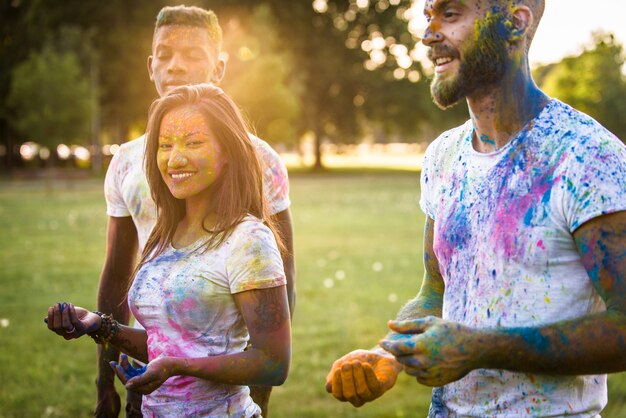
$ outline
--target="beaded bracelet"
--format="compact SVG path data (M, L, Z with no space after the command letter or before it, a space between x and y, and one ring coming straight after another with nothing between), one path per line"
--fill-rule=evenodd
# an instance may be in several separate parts
M94 313L101 317L101 326L95 331L88 334L97 344L105 344L109 342L119 331L119 323L110 315L95 311Z

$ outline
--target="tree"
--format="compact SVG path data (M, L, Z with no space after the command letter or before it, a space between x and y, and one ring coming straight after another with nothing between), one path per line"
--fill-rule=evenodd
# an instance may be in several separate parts
M44 20L49 16L43 16L41 20L33 18L33 12L40 1L34 0L23 4L18 1L8 1L0 2L0 61L3 65L0 65L0 145L7 151L4 159L4 164L0 164L2 168L11 169L14 163L14 159L17 153L17 148L15 144L16 134L8 123L15 117L14 113L8 106L8 98L13 70L20 63L27 59L30 50L37 50L41 48L47 25Z
M303 117L298 127L299 135L310 130L314 134L316 146L315 168L322 168L321 149L322 140L329 137L338 138L348 141L355 137L359 131L353 100L358 94L358 79L363 72L362 59L355 50L345 48L345 35L333 27L330 15L316 13L309 2L295 2L268 1L277 22L281 45L289 52L295 65L290 76L290 83L300 86L298 94L303 113Z
M89 140L91 110L90 105L91 94L89 81L82 71L77 55L72 52L57 52L51 45L47 45L39 52L31 53L28 59L14 69L8 102L16 111L16 115L11 121L13 128L28 138L54 149L58 144L70 142L87 144Z
M148 76L147 59L151 52L151 45L155 19L159 10L169 2L162 0L110 0L105 2L80 2L83 9L82 3L91 3L96 5L95 16L89 20L89 26L94 28L98 35L96 45L100 54L100 76L102 116L103 128L110 134L113 142L124 142L130 139L131 129L141 132L146 128L148 110L151 102L157 98L157 93Z
M261 135L271 140L286 142L307 132L313 132L317 142L317 166L321 166L321 141L354 142L373 129L381 142L394 135L415 136L417 132L449 125L451 119L457 118L458 111L442 113L430 101L425 72L412 54L419 37L409 30L412 0L316 0L312 1L254 0L197 0L191 3L215 9L225 29L225 47L231 57L223 86L249 114ZM159 9L170 2L166 0L110 0L106 2L68 0L59 3L40 0L13 0L0 6L0 59L4 65L0 67L0 144L7 144L12 137L26 139L6 128L16 111L6 107L10 76L14 68L28 58L29 51L41 51L47 33L58 33L61 27L71 25L92 36L98 71L92 78L97 85L102 129L113 143L128 140L132 131L144 130L149 103L157 96L147 76L146 58L150 51L154 19ZM245 31L239 32L230 27L228 17L235 14ZM85 68L81 44L74 43L74 52L81 66ZM57 51L68 51L58 46Z
M416 136L419 129L428 126L441 125L443 121L458 120L461 113L466 118L466 111L460 109L444 114L432 104L424 70L412 52L420 40L416 33L409 32L409 20L414 12L411 0L316 0L312 2L285 2L277 0L267 0L276 18L283 48L291 53L294 65L291 77L300 87L298 93L304 116L300 131L313 130L316 143L316 168L322 168L320 144L324 138L336 142L353 142L367 130L375 130L383 136L391 133Z
M261 137L271 142L293 145L296 141L298 132L295 127L301 115L300 103L296 94L297 87L289 84L288 76L293 68L290 56L280 49L277 43L274 19L267 5L260 4L251 9L242 7L220 11L220 22L224 29L224 38L223 49L228 55L227 71L222 86L233 99L244 111L251 123L254 131Z
M626 120L623 116L626 112L626 82L622 70L625 60L623 46L616 42L614 37L611 33L598 32L593 35L592 47L587 49L578 56L567 57L558 63L536 69L535 75L540 86L550 95L559 99L588 114L596 119L620 138L626 141Z
M15 131L9 123L18 115L7 99L12 82L11 78L16 67L27 60L31 54L39 54L48 40L48 33L60 34L65 26L77 27L82 34L90 36L95 57L100 60L85 60L84 49L81 43L74 42L70 33L66 31L53 43L58 52L72 51L87 76L97 88L98 96L95 106L102 109L102 128L114 142L127 141L130 127L144 128L149 104L156 94L147 76L146 58L149 53L154 20L157 12L165 4L166 0L111 0L106 2L74 0L59 2L49 2L42 0L13 0L0 3L0 60L3 64L0 68L0 145L8 148L7 167L11 167L11 150L15 149L14 143L26 139L23 133Z

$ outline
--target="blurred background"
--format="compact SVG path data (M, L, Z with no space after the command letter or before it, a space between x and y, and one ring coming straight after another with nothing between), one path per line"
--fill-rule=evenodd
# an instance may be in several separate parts
M395 389L380 400L359 409L334 401L324 390L324 379L334 359L353 349L372 347L386 332L386 322L419 290L422 274L423 215L419 208L419 172L423 150L439 133L463 122L468 116L464 102L444 113L431 103L428 85L433 69L419 40L424 28L423 0L189 0L184 3L216 10L224 32L223 53L228 62L223 87L242 108L254 130L280 153L289 168L297 266L298 303L293 324L293 361L289 381L274 390L270 405L271 417L425 417L430 400L430 390L402 374ZM65 342L48 331L42 320L49 305L65 300L93 309L105 249L106 214L102 189L103 174L119 145L144 133L149 103L157 96L145 69L157 10L177 2L161 0L0 0L0 360L0 417L89 417L95 403L95 348L90 339ZM546 12L530 53L536 81L546 92L593 116L618 136L626 139L626 90L623 43L626 38L626 3L613 0L547 0ZM616 374L609 377L609 403L603 417L626 417L626 374Z
M428 86L433 69L419 40L424 28L423 0L352 0L348 1L216 0L187 2L216 10L224 31L224 56L228 61L223 87L244 110L256 133L276 147L289 164L319 168L337 162L335 156L344 156L344 163L393 164L416 167L416 157L438 133L465 120L467 111L463 103L444 113L431 103ZM160 0L64 1L2 0L0 14L0 172L14 176L52 175L40 169L88 169L97 174L103 172L118 145L141 134L145 128L147 108L157 94L147 77L146 58L150 51L154 18L161 7L175 2ZM626 5L610 0L600 0L593 3L577 0L549 0L544 18L530 54L537 82L546 92L595 117L618 136L626 138L626 91L623 44L626 28L620 21Z

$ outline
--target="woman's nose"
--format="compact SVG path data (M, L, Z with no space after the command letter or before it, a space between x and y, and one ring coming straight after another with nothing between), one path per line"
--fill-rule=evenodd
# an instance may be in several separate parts
M168 166L172 168L179 167L183 167L188 163L188 159L180 152L174 150L170 156L170 158L168 162Z

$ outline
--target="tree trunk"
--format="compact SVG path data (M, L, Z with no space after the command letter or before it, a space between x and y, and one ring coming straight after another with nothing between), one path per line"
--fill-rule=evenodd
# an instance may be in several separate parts
M91 147L92 157L91 161L92 165L92 172L99 175L102 171L102 151L100 137L101 122L100 117L100 109L98 95L99 67L92 55L90 73L91 95L91 121L90 125Z
M11 150L12 144L9 135L7 124L5 118L0 118L0 146L4 145L6 148L4 156L1 157L2 161L0 164L0 172L4 172L9 173L11 168L12 156L12 148Z
M315 135L314 146L315 157L313 166L312 167L312 171L323 171L325 168L322 161L322 152L321 148L323 135L321 127L317 123L314 132Z

